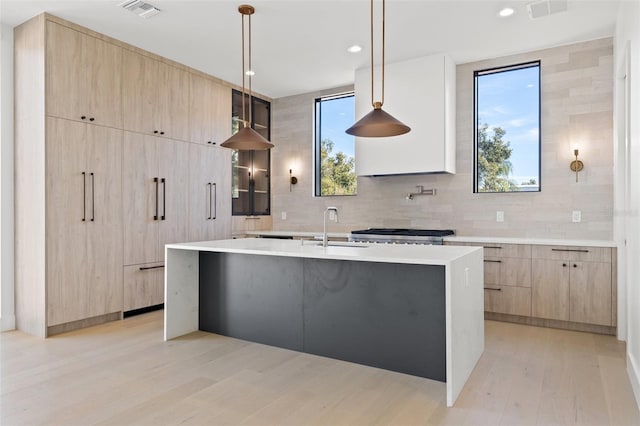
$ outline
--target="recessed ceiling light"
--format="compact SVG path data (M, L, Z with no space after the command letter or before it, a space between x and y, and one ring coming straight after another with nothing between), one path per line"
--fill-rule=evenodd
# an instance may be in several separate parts
M499 11L498 15L501 17L507 17L513 15L515 11L513 10L515 9L508 7L506 7Z
M348 52L353 53L357 53L361 51L362 49L362 47L358 45L351 45L347 50Z
M248 76L254 76L255 74L256 73L252 70L248 70L244 73Z

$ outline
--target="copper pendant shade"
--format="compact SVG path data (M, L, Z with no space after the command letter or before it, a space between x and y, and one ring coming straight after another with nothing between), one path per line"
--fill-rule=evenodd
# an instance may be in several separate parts
M381 109L380 103L375 103L374 109L367 114L348 129L345 132L351 135L365 137L385 137L401 135L407 133L412 129Z
M409 132L412 129L381 109L384 102L384 86L385 38L385 0L382 0L382 57L381 74L382 78L381 83L381 101L374 103L374 66L373 43L373 0L370 0L370 19L371 69L371 101L374 109L359 120L352 126L346 130L346 134L363 137L385 137L401 135Z
M249 25L248 26L248 60L249 70L252 70L251 65L251 16L255 11L254 7L249 5L240 5L238 10L242 16L242 121L244 126L236 133L220 145L223 147L241 151L254 150L265 150L273 148L275 146L267 140L260 134L250 127L252 120L252 91L251 86L252 78L252 74L248 74L249 86L249 120L245 120L245 77L248 73L245 69L245 16L248 16Z

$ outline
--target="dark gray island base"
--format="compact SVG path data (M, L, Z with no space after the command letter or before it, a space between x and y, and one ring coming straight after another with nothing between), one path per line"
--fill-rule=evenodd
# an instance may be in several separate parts
M357 363L446 382L445 267L441 265L407 264L277 256L259 256L246 254L200 251L199 259L199 330Z
M484 349L483 251L481 247L334 243L328 246L297 241L248 238L173 244L165 245L165 284L164 339L169 340L200 330L401 372L445 382L447 407L453 406Z

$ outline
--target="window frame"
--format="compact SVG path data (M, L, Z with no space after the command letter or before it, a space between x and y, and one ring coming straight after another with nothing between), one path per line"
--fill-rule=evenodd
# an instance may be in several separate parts
M474 71L473 76L473 163L473 194L502 194L525 193L538 193L542 192L542 122L541 118L542 98L542 86L541 81L542 73L541 60L535 60L514 64L488 68ZM491 74L495 74L536 67L538 68L538 166L538 191L479 191L478 184L478 77Z
M337 93L335 94L322 96L314 98L314 118L313 149L313 197L340 197L357 196L357 188L355 194L340 194L322 195L321 156L321 146L322 136L321 127L322 121L321 108L317 108L321 102L350 97L354 97L354 110L355 108L355 90ZM355 138L354 140L354 149L355 147ZM354 161L355 159L355 152L354 154Z

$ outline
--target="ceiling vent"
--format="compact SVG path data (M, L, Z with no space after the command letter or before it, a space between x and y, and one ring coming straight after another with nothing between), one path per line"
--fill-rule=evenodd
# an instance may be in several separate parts
M542 0L527 4L527 9L530 19L536 19L548 16L554 14L564 12L567 10L567 0Z
M144 2L140 0L128 0L119 4L119 6L136 14L143 18L149 18L158 14L160 10L152 5Z

